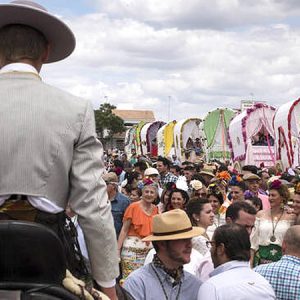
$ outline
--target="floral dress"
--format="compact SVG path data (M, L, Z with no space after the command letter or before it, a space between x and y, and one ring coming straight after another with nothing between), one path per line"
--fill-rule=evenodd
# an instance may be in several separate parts
M121 257L121 265L122 269L123 279L126 279L131 272L137 269L143 265L148 251L152 248L152 244L149 242L143 242L142 239L152 233L152 219L154 215L158 214L158 210L156 206L154 206L151 215L146 214L143 210L140 205L140 201L130 204L126 210L123 218L123 222L129 219L131 220L131 224L129 229L128 234L124 241L122 246Z

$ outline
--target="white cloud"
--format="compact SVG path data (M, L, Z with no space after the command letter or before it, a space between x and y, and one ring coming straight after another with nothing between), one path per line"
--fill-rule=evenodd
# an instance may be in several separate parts
M242 26L256 24L262 24L272 21L281 20L290 14L294 14L299 11L300 6L297 0L292 1L286 0L262 0L258 1L248 0L187 0L142 0L94 0L91 1L98 10L108 14L116 18L130 18L135 19L158 26L168 26L182 28L212 28L221 30L235 26Z
M101 12L82 16L68 20L77 38L77 47L74 54L65 61L44 67L43 75L48 82L65 89L79 96L91 99L96 107L106 100L120 108L154 109L156 118L166 120L170 109L171 119L180 119L193 116L203 116L207 111L219 107L239 107L240 100L252 98L251 93L256 100L267 100L270 104L277 105L298 98L300 94L300 29L288 23L260 24L260 19L269 18L280 19L287 15L291 9L295 7L294 16L299 6L296 2L290 1L288 5L283 1L216 1L214 6L205 5L211 1L195 1L191 0L183 2L194 6L193 11L190 6L178 0L173 0L174 9L183 20L198 14L200 19L206 12L208 20L212 15L216 21L221 12L220 26L226 26L225 20L232 20L236 24L249 24L242 30L233 28L222 31L207 28L214 26L205 26L188 30L182 27L180 21L167 12L171 2L166 0L157 2L148 0L142 1L131 0L96 2L101 5ZM152 21L157 18L168 20L162 22L175 22L178 26L171 27L154 26ZM139 15L133 15L133 8L141 10ZM235 16L236 11L243 12L240 16ZM257 21L252 19L257 11ZM143 17L147 20L153 19L151 22L144 22ZM284 8L282 13L278 7ZM243 19L246 13L250 15Z

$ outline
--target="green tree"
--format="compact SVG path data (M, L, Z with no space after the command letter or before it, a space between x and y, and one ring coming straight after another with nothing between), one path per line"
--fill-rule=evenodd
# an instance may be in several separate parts
M116 108L115 106L108 103L104 103L100 105L99 109L94 111L95 113L96 130L98 135L100 139L106 140L111 140L114 134L123 132L127 129L124 125L124 121L119 117L117 115L113 114L112 110Z

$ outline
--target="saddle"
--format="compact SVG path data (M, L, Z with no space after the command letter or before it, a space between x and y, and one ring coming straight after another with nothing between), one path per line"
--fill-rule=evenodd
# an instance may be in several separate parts
M70 300L77 300L80 299L63 288L62 282L66 274L66 259L64 249L62 243L58 237L52 230L41 224L24 221L16 221L6 220L0 222L0 289L1 295L6 292L8 296L4 299L38 300L42 299L57 300L61 299Z

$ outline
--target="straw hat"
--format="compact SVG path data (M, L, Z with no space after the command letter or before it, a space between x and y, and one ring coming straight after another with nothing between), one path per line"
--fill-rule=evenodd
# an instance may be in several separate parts
M102 176L103 180L107 183L115 183L117 184L119 182L118 177L116 174L117 173L112 172L108 172L110 173L107 173Z
M183 210L175 209L170 211L157 215L153 217L153 234L143 239L143 241L157 241L174 240L191 238L197 236L201 235L206 231L200 227L193 227L188 216Z
M243 178L244 181L256 180L260 180L260 177L257 175L252 173L248 173L244 175Z
M157 169L152 167L148 168L147 168L144 173L144 176L159 175L159 173Z
M212 171L207 169L204 169L198 173L201 175L205 175L213 177L215 177L215 175Z
M64 59L72 53L76 44L74 35L68 26L58 18L48 13L44 7L32 1L22 0L16 0L6 4L0 4L0 28L1 28L7 25L16 24L20 24L30 26L43 33L50 45L50 50L49 57L46 63L50 63Z

